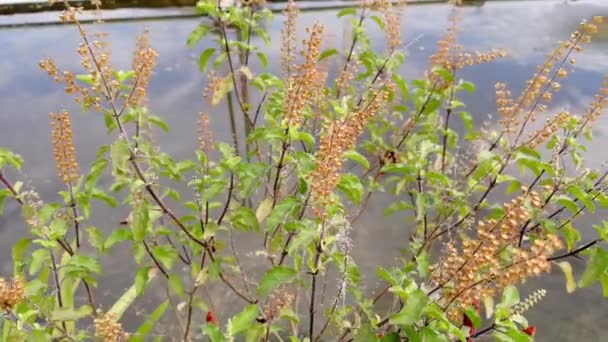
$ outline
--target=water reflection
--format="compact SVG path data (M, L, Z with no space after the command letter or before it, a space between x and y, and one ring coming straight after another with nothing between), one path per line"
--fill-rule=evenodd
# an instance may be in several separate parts
M49 112L66 109L78 114L78 107L49 79L37 68L38 60L48 56L54 57L61 69L79 70L75 50L80 41L74 29L64 26L49 26L0 30L0 113L0 145L20 153L26 160L25 172L19 177L39 191L43 198L52 198L61 186L56 179L51 151L47 116ZM581 19L599 15L608 15L608 3L598 0L575 2L554 1L488 2L484 6L463 8L461 42L470 50L481 50L500 47L509 50L511 57L496 63L467 69L460 76L476 83L477 92L465 100L477 121L485 120L494 110L494 83L505 80L514 92L520 90L546 54L575 28ZM196 145L196 117L198 112L211 110L203 105L202 96L205 76L197 72L197 54L208 41L192 51L185 46L185 37L197 25L198 19L116 23L87 27L90 31L101 30L109 33L115 66L129 68L135 36L145 29L150 30L152 43L160 54L158 67L151 82L149 106L151 111L166 118L171 126L170 133L159 135L158 140L164 150L178 156L190 156ZM530 317L538 327L541 341L566 341L582 336L588 341L600 341L605 329L601 324L608 316L608 312L600 307L601 289L581 290L565 298L564 281L559 273L540 281L531 282L530 289L541 286L549 290L548 298L534 309ZM370 212L362 217L352 236L357 249L355 257L368 279L374 277L376 265L390 263L406 245L408 236L405 223L398 218L384 219L381 228L377 224L379 215L388 203L382 199L370 205ZM403 32L406 40L419 39L407 52L408 58L404 72L409 77L420 77L436 41L444 32L448 10L444 5L409 6L406 13ZM563 85L563 90L556 100L556 107L581 108L590 100L608 69L608 59L605 52L608 30L604 27L598 43L592 43L578 60L576 69ZM72 115L79 160L83 168L90 164L95 148L108 141L101 117L90 113ZM0 271L10 273L10 246L23 234L24 228L20 222L18 207L8 202L4 216L0 217ZM342 30L347 21L335 19L336 11L329 10L302 13L302 27L310 25L317 20L327 24L331 33L326 45L342 47ZM119 258L109 258L107 279L101 280L101 287L116 293L131 284L132 278L123 276L128 266ZM597 140L589 147L588 156L593 167L608 159L601 146L607 142L604 132L608 119L602 118L597 126ZM211 127L216 138L228 141L229 131L225 114L219 109L211 112ZM122 217L112 217L102 207L90 224L110 231ZM279 60L279 44L266 47L270 61ZM281 22L275 21L268 26L274 41L278 41ZM373 27L370 32L373 44L382 44L380 33ZM145 302L138 302L138 309L148 310L154 299L147 298ZM587 227L600 219L597 215L579 221ZM134 328L140 320L131 312L127 328ZM214 303L221 306L225 299L217 298ZM246 263L256 264L257 260L251 256Z

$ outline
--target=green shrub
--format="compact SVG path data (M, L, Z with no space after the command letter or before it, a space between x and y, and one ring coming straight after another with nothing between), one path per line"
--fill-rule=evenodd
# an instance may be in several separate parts
M83 69L79 74L58 70L51 58L39 65L82 105L82 110L102 117L113 142L100 147L92 166L83 173L78 165L69 112L51 113L52 144L59 178L66 186L56 199L41 199L34 190L10 181L5 170L22 168L22 159L8 150L0 149L0 200L17 200L29 229L13 248L14 274L10 280L0 280L0 321L2 340L147 340L164 316L173 314L177 324L168 333L175 339L246 340L465 341L487 334L503 342L532 340L536 328L525 320L523 313L546 294L541 288L527 299L520 299L517 288L527 279L545 274L555 265L564 271L568 292L600 282L608 292L608 253L602 244L608 235L606 226L596 226L597 238L583 242L574 222L580 215L608 205L605 188L607 171L584 169L581 139L590 137L591 128L607 103L608 83L600 84L598 94L582 113L553 112L547 107L584 45L589 42L602 18L580 24L578 31L554 49L516 98L501 84L496 85L497 112L502 119L494 130L479 129L459 97L462 92L474 92L474 85L458 78L458 70L506 56L503 50L469 53L457 43L458 6L453 8L448 33L440 40L423 79L405 80L398 72L405 60L400 33L401 5L378 0L340 11L338 16L352 20L352 40L347 51L322 48L326 30L320 22L307 29L303 44L296 43L297 6L288 2L281 44L282 72L278 76L268 72L264 47L250 44L252 35L270 43L263 23L273 17L260 1L249 1L238 7L223 8L214 1L200 0L195 9L205 18L186 40L192 48L201 49L199 68L209 76L205 94L207 108L225 105L232 133L230 142L214 141L208 120L224 120L199 114L199 146L190 159L180 160L162 151L149 134L155 127L166 131L168 124L145 109L146 90L157 57L145 34L139 37L131 71L115 70L104 42L98 42L78 21L78 10L68 6L61 19L75 26L83 39L78 51ZM377 293L366 292L352 251L359 248L349 237L352 229L368 229L381 236L383 227L352 226L378 196L392 199L384 213L405 216L402 260L377 267L377 278L386 285ZM137 269L131 274L133 285L103 312L99 304L97 278L103 273L102 262L119 246L130 247ZM96 201L130 210L123 227L110 231L88 225ZM120 319L139 295L159 302L136 331L125 332ZM377 25L387 34L383 51L374 51L366 34L367 25ZM580 279L574 280L568 257L583 257L588 261ZM203 292L229 297L234 306L217 308ZM249 269L241 259L256 252L266 264ZM234 237L243 237L259 246L252 250L236 250ZM145 291L150 282L167 289L162 299ZM215 46L198 47L200 39L213 36ZM101 177L112 178L108 188L99 184ZM262 65L262 71L251 67L254 59ZM542 117L549 117L544 125L533 124ZM84 300L74 294L79 290L86 294Z

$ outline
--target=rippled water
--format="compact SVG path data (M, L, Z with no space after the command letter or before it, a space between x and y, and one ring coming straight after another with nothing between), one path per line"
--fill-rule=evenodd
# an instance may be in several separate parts
M72 111L79 160L83 168L90 164L96 147L108 141L101 117L91 114L78 114L78 107L50 80L37 67L38 60L48 56L54 57L61 69L77 70L78 62L75 51L80 39L73 28L64 26L4 28L0 32L0 145L21 154L26 160L24 172L18 177L37 190L45 199L58 200L55 194L61 187L56 178L50 144L48 112L66 109ZM608 0L582 1L512 1L488 2L481 6L463 8L460 41L469 49L479 51L501 46L510 52L510 57L490 65L474 67L463 72L460 76L475 83L477 91L465 101L479 123L494 111L494 82L505 81L516 93L557 41L567 37L581 19L597 15L608 16ZM204 76L197 72L197 54L208 41L193 50L185 47L185 37L197 25L198 19L175 20L137 21L92 26L88 29L108 31L115 64L125 69L129 67L135 36L146 28L150 31L152 43L159 53L159 65L151 81L149 107L152 112L165 118L171 125L170 133L158 135L162 149L178 156L190 156L196 144L196 116L202 110L206 110L202 100ZM557 272L548 277L530 282L528 291L541 287L548 289L548 297L528 315L532 323L538 325L538 341L603 341L608 331L602 324L608 319L607 302L601 296L601 289L597 287L577 291L567 297L562 275ZM368 278L374 278L376 265L391 263L406 245L409 235L407 223L395 218L378 220L387 201L381 199L371 203L369 213L362 217L352 234L356 248L355 258ZM556 107L579 109L591 99L608 69L608 30L603 26L601 34L577 60L577 66L565 83L555 103ZM406 40L417 40L408 49L408 58L404 73L412 77L420 76L437 39L443 34L449 7L438 4L433 5L410 6L405 14L403 32ZM10 273L10 247L17 239L25 234L18 207L12 203L7 203L5 215L0 218L0 273ZM107 289L102 301L108 304L132 282L129 264L120 257L110 257L105 267L107 273L100 283L101 288ZM341 47L345 21L335 19L336 11L303 12L301 26L307 26L318 20L326 24L331 34L326 44ZM587 153L590 166L596 167L608 159L602 145L608 142L605 131L608 119L602 117L596 127L595 138ZM113 217L102 207L89 223L107 231L114 228L127 210ZM226 114L217 109L210 117L215 138L229 140ZM580 219L577 226L593 237L591 225L602 218L598 214ZM127 328L134 328L141 319L132 311L127 318ZM267 27L276 42L280 31L280 20ZM270 61L278 60L279 46L266 47ZM137 302L137 311L149 310L154 299ZM383 42L379 32L371 30L372 42ZM215 304L230 303L228 298L214 298ZM256 264L256 259L248 256L247 263ZM128 250L122 250L118 255L127 256ZM575 268L582 266L574 260Z

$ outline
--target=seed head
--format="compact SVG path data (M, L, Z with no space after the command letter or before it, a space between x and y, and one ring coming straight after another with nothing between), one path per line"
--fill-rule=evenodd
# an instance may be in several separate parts
M11 282L7 282L4 278L0 278L0 311L9 311L15 308L15 306L23 300L24 296L24 282L20 277L16 277Z
M112 314L101 314L94 320L95 332L96 337L100 338L104 342L121 342L127 340L128 336L124 331L121 324L117 320L116 316Z
M76 153L73 141L73 132L70 117L68 111L64 111L59 113L50 113L51 125L51 132L53 151L57 167L58 175L66 184L72 184L79 178L78 169L78 165L76 159Z

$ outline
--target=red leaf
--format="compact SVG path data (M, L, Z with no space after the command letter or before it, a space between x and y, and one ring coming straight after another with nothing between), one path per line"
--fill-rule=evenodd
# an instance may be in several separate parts
M535 336L536 331L536 327L533 325L532 325L520 331L530 336Z
M212 311L208 311L206 317L206 322L210 324L217 325L218 325L217 320L215 315Z

